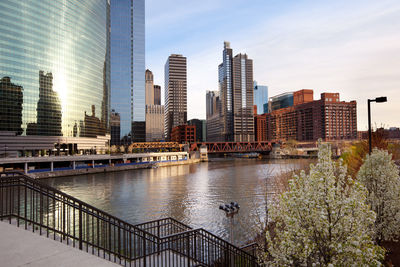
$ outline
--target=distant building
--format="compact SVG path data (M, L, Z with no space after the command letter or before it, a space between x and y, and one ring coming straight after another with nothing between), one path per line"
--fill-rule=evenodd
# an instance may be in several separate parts
M315 141L320 138L326 141L334 140L357 139L357 124L356 101L346 102L340 101L338 93L323 93L320 100L313 101L312 90L300 90L291 95L295 97L295 105L284 108L278 109L266 114L266 126L267 140L276 141L289 140L291 139L301 141Z
M172 142L185 143L192 143L196 142L196 126L192 125L181 125L173 128L171 132L171 140Z
M255 115L254 118L255 137L255 141L267 141L266 122L266 120L267 114L265 113L260 115Z
M219 75L219 83L221 107L220 109L221 139L224 141L254 141L253 97L253 61L245 54L239 54L233 57L233 53L229 42L224 42L223 61L218 67Z
M289 93L284 93L270 98L269 100L270 106L268 111L271 112L276 110L293 106L293 92L287 92Z
M207 91L206 98L206 141L213 141L211 142L219 141L223 141L222 128L222 124L220 116L221 103L219 93L218 91Z
M205 142L206 140L206 120L192 119L193 120L188 120L188 125L192 125L196 126L196 141L199 142Z
M161 105L161 86L157 85L154 85L154 104L157 105Z
M254 81L254 105L258 106L257 107L257 114L261 114L268 113L268 86L258 85L256 81Z
M164 106L157 104L156 103L156 97L160 98L159 92L155 91L156 87L153 83L153 75L150 70L146 70L146 142L157 142L165 140L164 135Z
M165 140L164 133L164 106L162 105L146 105L146 142L156 142L163 141Z
M181 125L186 125L187 121L187 62L186 58L181 55L173 54L167 58L168 59L165 65L165 122L164 131L166 140L171 140L171 132L174 127Z
M112 110L110 119L111 137L110 144L113 145L120 145L121 143L121 135L120 118L120 114Z
M254 128L253 105L253 61L245 54L238 54L233 59L233 108L234 114L233 118L234 142L250 142L254 141Z
M154 90L153 75L151 71L147 69L145 73L145 101L146 105L154 105Z

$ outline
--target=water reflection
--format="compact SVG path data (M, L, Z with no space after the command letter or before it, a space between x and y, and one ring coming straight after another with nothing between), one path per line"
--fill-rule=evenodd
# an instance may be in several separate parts
M258 216L265 217L265 202L266 182L268 170L279 171L292 163L285 161L277 161L221 159L213 162L190 165L165 167L160 168L80 176L43 180L47 183L61 190L127 221L134 224L169 216L179 220L196 228L203 228L229 240L229 222L224 213L218 209L219 205L232 201L238 202L241 206L240 212L235 218L235 239L243 242L255 235L257 224Z

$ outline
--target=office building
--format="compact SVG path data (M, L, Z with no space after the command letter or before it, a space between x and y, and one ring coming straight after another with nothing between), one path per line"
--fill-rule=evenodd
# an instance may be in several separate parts
M206 141L224 141L221 133L222 129L221 120L220 115L221 103L219 95L219 91L207 91L206 96Z
M233 112L234 110L233 119L234 141L237 142L249 142L254 141L254 128L253 105L253 64L252 60L248 58L246 54L237 54L233 60Z
M154 85L154 104L157 105L161 105L161 86L157 85Z
M205 142L206 140L206 120L192 119L193 120L188 120L188 125L197 127L196 128L196 142Z
M155 105L156 101L155 97L157 96L156 89L153 82L153 75L150 70L146 70L146 118L145 116L146 122L146 141L149 142L161 141L165 140L164 135L164 106L156 104Z
M112 54L111 63L111 81L112 89L111 106L120 114L121 122L121 135L124 140L131 140L135 142L141 142L145 141L145 101L146 97L145 86L145 0L120 0L116 1L111 1L111 29Z
M221 130L222 140L227 141L234 141L233 120L233 80L232 68L233 52L231 48L229 42L224 42L223 58L223 62L218 66L218 77L221 106L220 108Z
M257 107L257 114L261 114L268 113L268 87L263 85L258 85L256 81L254 81L254 105L258 106Z
M323 93L320 100L313 100L312 90L301 90L294 93L295 105L288 107L276 110L266 114L266 128L267 140L272 141L286 141L291 139L299 141L315 141L321 138L326 141L339 140L351 140L357 138L357 124L356 101L346 102L340 100L338 93Z
M239 54L232 58L233 53L229 42L224 42L223 61L218 68L219 73L218 74L221 106L220 111L221 136L223 141L237 141L241 142L246 141L254 141L254 129L253 106L253 61L245 54Z
M269 104L268 111L271 112L276 110L293 106L293 92L288 92L270 98L269 100Z
M34 155L44 150L51 154L56 147L63 147L66 153L73 153L93 148L104 148L108 145L109 135L110 67L110 5L108 0L90 1L60 1L40 0L30 1L11 0L0 2L0 16L3 21L0 28L0 88L1 100L0 111L0 145L7 141L9 155L18 156L28 152ZM87 113L92 114L93 109L98 120L92 122L97 124L92 127L87 127ZM13 103L9 102L13 98Z
M187 125L187 62L186 58L181 55L176 54L172 54L168 59L165 65L165 134L166 140L170 140L172 128L181 125Z
M164 133L164 106L162 105L146 105L146 142L156 142L163 141L165 140Z
M110 119L111 137L110 145L120 145L121 143L121 138L120 119L120 114L116 112L114 111L116 110L112 110Z

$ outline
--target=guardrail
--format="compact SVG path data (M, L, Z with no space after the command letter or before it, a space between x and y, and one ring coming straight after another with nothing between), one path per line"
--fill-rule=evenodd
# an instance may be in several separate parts
M0 173L0 220L6 220L33 232L38 232L48 237L73 246L90 253L125 266L258 266L256 257L212 234L202 229L194 229L176 220L169 218L153 221L137 225L130 224L73 197L18 172Z

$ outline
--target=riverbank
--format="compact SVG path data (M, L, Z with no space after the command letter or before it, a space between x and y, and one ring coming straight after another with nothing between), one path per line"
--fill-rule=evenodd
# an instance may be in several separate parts
M201 162L201 159L188 159L186 160L180 160L164 162L146 162L134 164L130 164L117 166L110 166L91 168L62 170L50 172L46 172L28 173L27 175L35 179L41 179L72 176L100 173L116 172L129 170L154 168L172 166L192 164Z

